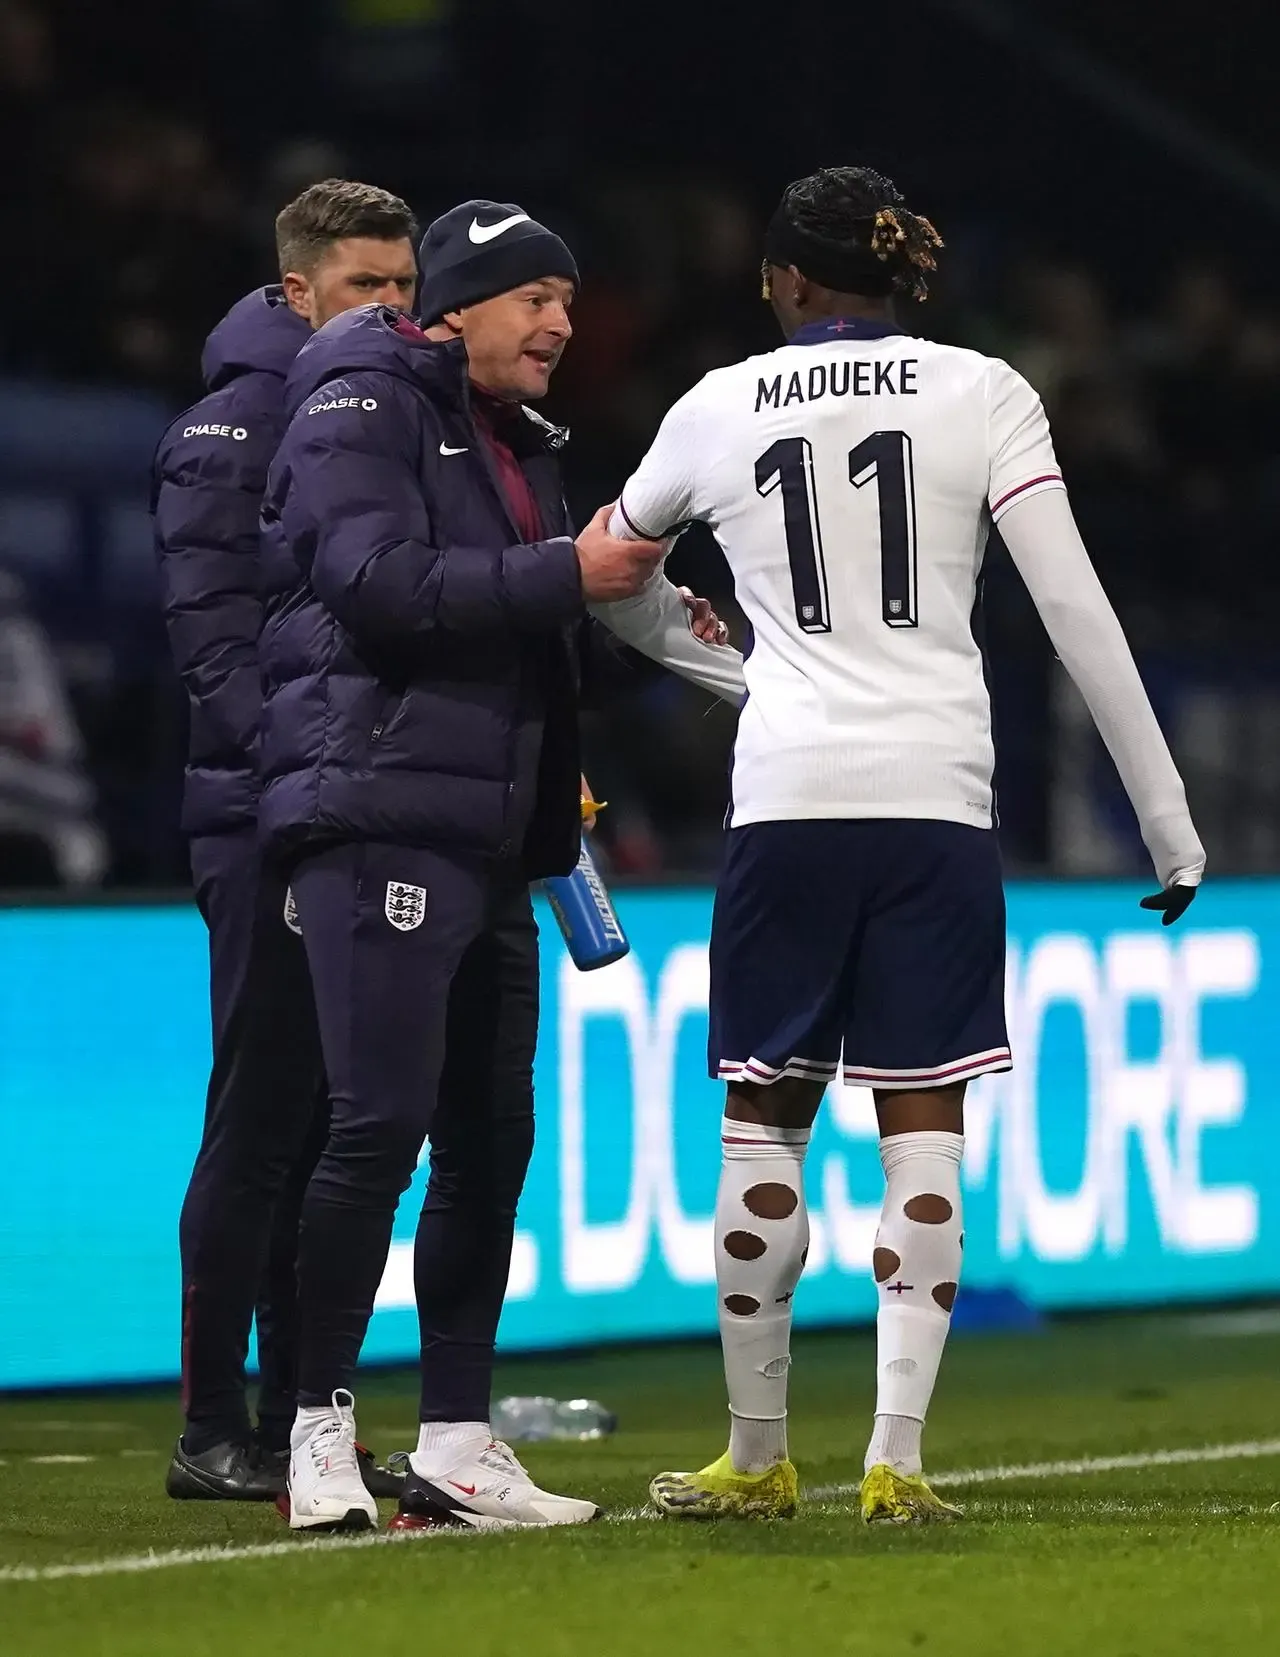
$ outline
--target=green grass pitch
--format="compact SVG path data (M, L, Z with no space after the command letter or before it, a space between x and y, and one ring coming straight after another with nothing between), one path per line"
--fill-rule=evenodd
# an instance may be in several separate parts
M0 1651L7 1657L243 1657L259 1652L468 1657L751 1657L945 1653L947 1657L1151 1657L1280 1651L1280 1340L1274 1315L1193 1313L1061 1324L1040 1335L953 1339L926 1443L929 1469L966 1504L967 1518L954 1528L865 1531L852 1500L871 1403L872 1345L866 1333L799 1338L793 1375L793 1453L812 1498L793 1522L702 1526L636 1518L655 1470L703 1465L724 1447L724 1420L718 1351L705 1345L506 1362L501 1389L598 1396L619 1411L621 1429L604 1444L528 1446L527 1465L548 1486L597 1497L612 1510L609 1521L577 1530L482 1536L442 1534L381 1544L297 1544L271 1509L168 1502L161 1487L177 1407L171 1392L0 1400ZM359 1392L361 1434L383 1454L413 1440L413 1377L368 1375ZM139 1559L225 1549L150 1570ZM1120 1469L1044 1467L1125 1456ZM1204 1447L1227 1447L1220 1459L1202 1459Z

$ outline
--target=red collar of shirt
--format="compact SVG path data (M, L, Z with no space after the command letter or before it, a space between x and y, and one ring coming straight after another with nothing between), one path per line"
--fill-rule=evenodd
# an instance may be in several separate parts
M485 444L499 478L508 508L524 542L531 543L543 538L544 528L536 497L510 441L517 422L522 419L519 405L500 399L473 383L471 389L471 403L477 430Z

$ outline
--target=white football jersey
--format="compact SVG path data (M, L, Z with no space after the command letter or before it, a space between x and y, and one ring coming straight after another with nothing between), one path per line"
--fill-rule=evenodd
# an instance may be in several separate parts
M691 519L708 522L724 552L752 635L745 666L747 692L733 757L731 825L790 818L920 817L991 826L993 755L989 698L973 624L979 575L990 525L1014 502L1063 485L1040 400L1025 380L1001 360L901 334L886 323L837 321L809 324L783 348L710 373L670 410L647 456L623 490L619 510L633 534L658 538Z

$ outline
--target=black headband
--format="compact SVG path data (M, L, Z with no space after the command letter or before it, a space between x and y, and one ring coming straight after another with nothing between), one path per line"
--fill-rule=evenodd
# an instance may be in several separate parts
M806 277L833 291L875 297L887 296L894 291L894 272L891 261L880 259L869 246L844 246L829 242L794 224L786 217L784 201L775 212L768 225L765 237L765 256L770 263L784 268L794 266ZM866 222L874 226L874 216L869 216Z

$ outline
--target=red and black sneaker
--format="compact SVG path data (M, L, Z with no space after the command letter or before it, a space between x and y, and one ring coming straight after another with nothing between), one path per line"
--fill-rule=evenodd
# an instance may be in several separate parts
M387 1465L379 1464L371 1450L357 1442L356 1453L362 1479L366 1488L375 1498L398 1499L405 1488L408 1452L397 1452L392 1454Z

